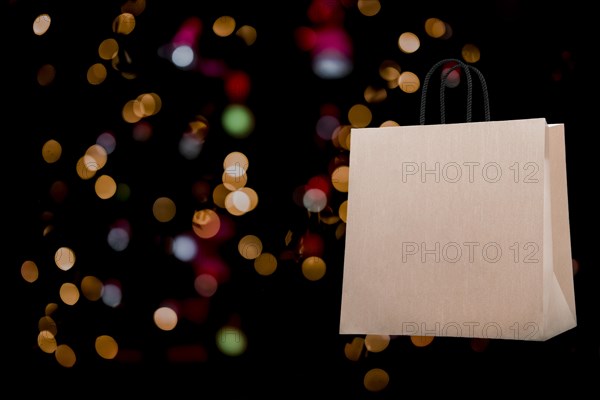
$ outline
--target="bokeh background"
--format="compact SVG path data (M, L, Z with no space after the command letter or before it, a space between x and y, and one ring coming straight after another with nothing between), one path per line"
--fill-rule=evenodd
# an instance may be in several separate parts
M9 343L12 370L35 376L67 378L81 375L110 384L119 380L135 386L193 387L198 395L216 393L223 398L328 393L351 398L398 398L416 377L461 374L465 379L520 380L539 370L581 378L586 371L599 365L598 274L592 252L596 235L592 221L595 178L591 142L596 135L596 83L597 18L587 5L571 2L557 6L519 0L476 2L433 2L378 0L219 1L147 0L67 2L11 0L2 5L6 48L4 83L8 89L5 199L10 199L8 243L9 298L5 332L17 334ZM422 79L437 61L452 58L472 64L486 76L493 120L544 117L550 123L565 123L570 207L578 327L544 343L471 339L338 335L344 248L350 127L418 124ZM459 69L447 81L448 122L464 122L467 90ZM439 105L435 102L440 74L434 74L432 99L428 104L427 123L439 122ZM483 119L480 87L474 82L474 120ZM500 377L490 371L506 364Z

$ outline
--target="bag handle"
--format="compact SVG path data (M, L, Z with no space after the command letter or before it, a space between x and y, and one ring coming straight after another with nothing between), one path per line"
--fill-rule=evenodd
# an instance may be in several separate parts
M473 70L479 78L482 89L484 101L484 117L486 121L490 121L490 116L489 95L487 85L484 76L476 67L466 64L460 60L456 59L445 59L436 63L429 71L424 79L421 98L420 113L420 124L425 125L426 96L431 76L439 66L449 62L455 62L456 64L443 74L440 89L440 101L441 123L444 124L446 119L445 112L445 88L448 77L451 72L460 67L464 69L467 82L467 109L466 122L472 122L472 80L470 70Z

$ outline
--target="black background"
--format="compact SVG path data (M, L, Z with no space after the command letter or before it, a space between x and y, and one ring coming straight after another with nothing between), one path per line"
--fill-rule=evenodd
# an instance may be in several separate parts
M438 2L382 1L382 9L376 17L364 17L354 5L346 8L343 23L353 42L354 69L347 78L323 81L311 71L309 54L298 49L293 37L296 27L312 25L306 14L310 2L149 1L132 34L119 40L132 56L135 80L126 80L111 72L104 83L95 87L86 83L86 69L98 60L97 45L112 36L111 22L120 12L121 2L95 1L80 3L17 0L4 4L5 56L6 117L3 197L8 200L8 279L5 331L16 334L13 342L6 342L13 370L60 378L82 376L106 382L127 382L134 390L154 386L197 388L197 394L217 393L224 398L298 394L335 394L351 398L399 398L421 377L433 382L445 376L456 377L455 388L465 388L459 382L478 379L502 387L516 382L529 383L533 370L568 376L570 386L597 385L584 376L599 366L598 274L593 252L597 236L593 220L595 164L597 62L593 60L598 38L596 16L587 3L570 2L559 6L524 1ZM336 148L315 138L314 127L323 104L335 104L344 123L346 110L363 100L364 87L382 83L377 71L382 61L393 60L422 78L435 61L458 57L465 42L481 48L481 60L475 65L487 76L493 120L544 117L551 123L565 123L572 253L581 266L575 277L578 327L546 342L491 341L484 352L473 352L468 339L436 338L430 346L416 349L405 336L393 339L388 349L351 362L344 355L344 347L352 338L338 335L344 242L291 200L294 189L327 170ZM159 332L149 317L163 300L193 297L193 272L164 252L163 240L189 228L192 211L204 205L191 195L191 185L198 180L219 184L223 158L233 150L244 152L250 160L249 185L259 193L260 207L235 221L236 235L218 249L231 268L231 279L212 297L208 320L198 327L181 322L175 332ZM37 323L48 301L60 302L55 292L65 277L53 270L32 285L24 282L19 273L23 260L34 259L39 267L50 265L55 248L68 241L77 250L81 273L120 279L125 288L123 306L115 309L82 300L70 310L59 312L61 339L78 351L77 365L68 371L36 347ZM157 55L157 49L169 41L188 16L198 16L205 24L199 47L202 54L249 73L253 87L246 103L257 118L253 134L244 140L228 137L219 125L219 114L228 103L221 80L182 70ZM284 239L290 229L295 239L308 230L324 237L327 273L321 281L311 282L302 276L299 262L281 260L274 275L262 278L237 252L237 237L256 233L267 250L277 255L286 250ZM106 173L132 186L132 199L123 203L102 201L75 174L76 157L107 129L118 137L117 151L109 157ZM159 92L164 108L152 118L153 136L147 143L131 139L131 127L119 116L123 103L143 92ZM404 124L418 124L419 93L410 95L394 90L383 103L373 105L373 127L390 118ZM212 125L200 157L192 161L182 159L176 145L188 122L202 112ZM123 348L135 348L143 354L141 363L106 362L93 353L93 338L108 331ZM248 336L248 350L234 359L219 353L214 344L215 329L234 320ZM254 46L246 46L237 38L216 38L209 25L222 14L257 28L258 38ZM136 232L126 252L117 256L106 244L107 221L127 217ZM169 362L164 355L170 346L198 342L206 346L209 361L190 364ZM150 213L153 200L163 195L173 198L179 211L173 223L161 226ZM361 382L366 371L377 366L390 374L390 385L380 393L368 393ZM451 24L454 36L444 41L427 37L422 24L431 16ZM41 145L52 137L63 144L63 158L55 165L46 165L40 156ZM464 87L448 92L450 123L464 120ZM396 45L399 33L412 30L421 38L421 47L415 54L402 54ZM63 204L55 204L47 193L51 184L59 178L69 185L69 195ZM53 17L49 32L39 38L30 31L34 18L45 11ZM56 80L43 88L36 83L37 69L48 62L57 68ZM42 212L53 211L56 234L42 238ZM438 115L431 111L427 116L433 124ZM475 107L475 119L481 119L480 109Z

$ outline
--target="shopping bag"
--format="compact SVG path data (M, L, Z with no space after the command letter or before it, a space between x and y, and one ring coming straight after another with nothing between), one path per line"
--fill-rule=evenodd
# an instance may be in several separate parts
M470 72L475 72L485 91L485 121L471 121L472 102L468 101L467 123L424 124L426 91L432 72L443 63L436 63L423 82L420 125L352 129L347 217L340 322L340 334L373 334L488 338L543 341L575 327L576 319L568 209L564 124L548 124L544 118L490 121L486 81L478 69L453 59L468 79L468 97L472 96ZM444 120L444 86L449 70L441 81L440 98Z

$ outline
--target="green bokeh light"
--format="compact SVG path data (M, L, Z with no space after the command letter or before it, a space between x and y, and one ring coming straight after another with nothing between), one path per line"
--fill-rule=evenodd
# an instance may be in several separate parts
M254 117L251 111L245 105L234 104L226 107L222 115L222 123L225 130L231 136L238 138L245 138L251 133L254 127Z
M225 326L218 330L216 336L216 344L220 351L225 354L231 356L239 356L246 350L247 344L247 340L245 334L240 329L230 326Z

